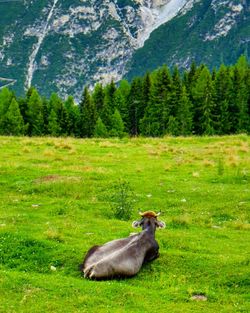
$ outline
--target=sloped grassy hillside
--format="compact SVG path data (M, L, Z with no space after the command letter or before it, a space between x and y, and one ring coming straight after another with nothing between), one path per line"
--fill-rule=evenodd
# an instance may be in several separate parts
M0 312L194 312L249 312L249 253L250 249L249 220L249 150L250 138L244 135L230 137L176 138L153 139L91 140L41 138L1 137L0 144ZM136 277L129 279L97 282L84 279L78 271L78 266L87 250L93 245L130 235L132 220L138 218L137 210L162 210L162 218L167 224L167 228L156 233L160 248L160 258L144 266ZM122 221L114 219L108 198L113 186L121 178L130 183L135 195L134 212L131 221ZM205 301L191 300L198 295Z

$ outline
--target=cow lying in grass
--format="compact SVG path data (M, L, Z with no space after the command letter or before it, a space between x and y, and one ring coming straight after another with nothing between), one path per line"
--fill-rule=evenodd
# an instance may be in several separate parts
M152 211L148 211L140 214L142 217L140 221L134 221L132 225L134 227L142 227L142 231L139 233L123 239L114 240L100 246L93 246L88 252L83 263L82 270L86 278L95 279L109 279L115 277L126 277L133 276L138 273L143 263L156 259L159 255L159 246L155 238L155 231L157 227L161 228L165 228L165 223L157 220L158 214Z

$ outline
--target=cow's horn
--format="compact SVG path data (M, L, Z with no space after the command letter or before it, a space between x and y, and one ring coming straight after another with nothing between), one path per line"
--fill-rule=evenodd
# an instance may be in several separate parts
M161 212L159 212L155 215L160 216Z
M153 211L147 211L145 212L139 212L139 214L143 217L147 217L151 218L152 217L156 218L157 216L157 214Z

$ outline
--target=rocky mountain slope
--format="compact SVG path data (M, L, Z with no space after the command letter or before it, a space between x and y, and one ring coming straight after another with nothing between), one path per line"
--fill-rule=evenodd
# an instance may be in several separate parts
M60 92L61 97L71 93L77 97L82 91L84 84L93 84L98 81L104 83L108 82L113 78L116 82L125 76L131 77L135 74L140 74L163 63L171 64L178 63L186 67L194 56L198 60L210 61L209 56L200 51L201 47L217 43L222 39L226 39L234 32L233 38L238 37L238 30L243 24L244 32L240 35L241 45L240 51L232 51L233 56L238 56L239 52L245 51L249 44L250 37L249 26L249 1L245 0L232 1L227 0L90 0L0 0L0 77L1 85L12 84L19 93L33 84L43 93L47 95L52 91ZM231 44L226 50L234 49ZM198 40L189 40L194 37ZM212 56L214 51L209 51Z
M249 57L250 55L250 0L189 0L176 17L153 32L150 38L141 49L137 50L133 55L131 60L127 66L128 70L127 77L131 78L136 75L141 75L147 70L151 70L165 63L172 67L175 63L183 68L189 67L193 60L199 63L205 63L211 67L217 67L222 63L233 64L242 53Z

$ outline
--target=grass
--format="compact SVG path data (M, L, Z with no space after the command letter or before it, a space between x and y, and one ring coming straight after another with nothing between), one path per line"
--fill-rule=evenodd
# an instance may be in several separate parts
M138 138L134 139L91 140L42 138L0 137L0 312L158 312L250 312L249 282L250 245L249 202L250 139L245 134L231 137L175 138L151 139ZM88 249L93 245L128 236L132 230L130 222L115 219L112 214L112 207L108 201L111 188L118 179L127 180L134 191L134 202L133 219L138 219L138 210L162 210L161 219L167 223L167 229L157 231L156 236L160 246L160 258L144 266L136 277L129 279L98 282L84 279L77 268Z

